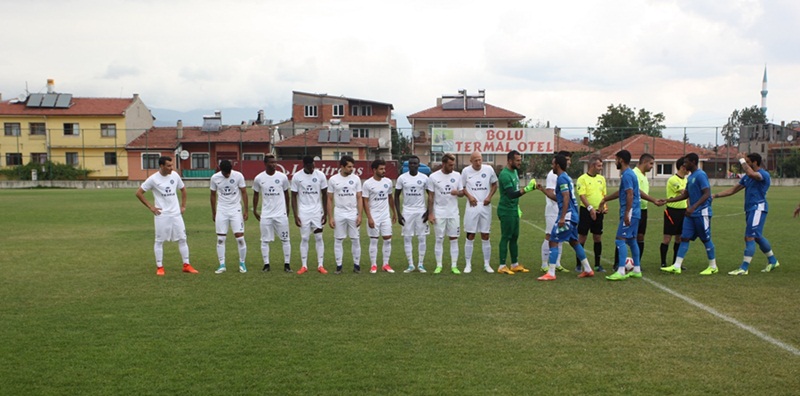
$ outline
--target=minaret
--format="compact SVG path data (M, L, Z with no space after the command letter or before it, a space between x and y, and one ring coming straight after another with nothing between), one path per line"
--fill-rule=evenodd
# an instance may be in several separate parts
M761 95L762 99L761 100L761 105L760 109L762 113L762 114L766 115L767 109L767 96L768 92L767 87L767 70L766 66L765 66L762 84Z

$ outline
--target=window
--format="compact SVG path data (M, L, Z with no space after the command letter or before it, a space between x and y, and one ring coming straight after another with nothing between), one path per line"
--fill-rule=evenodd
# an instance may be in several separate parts
M22 165L22 154L20 153L6 153L6 165L9 166Z
M318 113L317 106L315 105L306 105L304 108L304 116L308 118L313 118L318 117Z
M429 129L440 128L447 128L447 126L448 126L446 121L431 121L433 122L429 122Z
M20 128L20 123L4 123L4 135L7 136L19 136L20 134L21 126Z
M104 137L115 137L116 135L116 124L101 124L101 136Z
M105 152L104 155L104 164L107 166L113 166L117 165L117 153L115 152Z
M161 154L155 153L142 153L142 169L159 169L158 162L160 155Z
M485 162L495 163L495 154L482 154L482 161Z
M65 123L63 124L64 128L64 135L67 136L76 136L80 135L80 133L79 124L75 123Z
M243 156L243 160L250 160L263 161L265 156L263 153L244 153Z
M344 105L342 104L336 104L332 105L332 115L335 117L340 117L344 116Z
M29 123L29 129L30 135L42 135L42 136L46 135L46 128L45 123Z
M342 157L347 155L352 157L353 155L353 151L341 152L336 151L333 153L335 161L336 160L338 160Z
M78 157L78 153L76 152L67 152L66 155L66 163L69 165L73 166L77 166L79 163Z
M443 152L431 152L431 162L441 162L444 154Z
M47 153L31 153L30 155L31 161L32 163L43 164L47 161Z
M352 106L351 109L351 115L354 116L371 116L372 114L372 109L371 105L363 105L361 106Z
M657 175L672 175L673 173L673 166L672 162L667 164L657 164Z
M359 138L357 137L364 138L369 138L369 129L365 128L353 128L352 130L353 134L352 137Z
M207 153L193 153L191 156L191 169L209 169L210 163L210 155Z
M364 105L366 106L362 106L362 116L371 116L372 114L372 109L371 105Z
M475 128L494 128L494 122L492 121L477 121L479 122L475 122Z

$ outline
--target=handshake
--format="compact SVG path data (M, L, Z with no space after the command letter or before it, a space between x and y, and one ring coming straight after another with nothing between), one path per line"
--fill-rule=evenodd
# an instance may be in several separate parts
M532 179L527 186L526 185L523 189L527 194L535 189L536 189L536 180L534 179Z

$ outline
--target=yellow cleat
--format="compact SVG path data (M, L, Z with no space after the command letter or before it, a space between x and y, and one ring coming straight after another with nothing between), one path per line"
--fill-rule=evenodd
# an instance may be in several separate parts
M524 265L518 264L520 265L513 266L511 267L511 271L516 272L528 273L530 271L523 266Z
M503 274L514 275L514 272L506 266L504 265L505 266L501 266L497 271L498 274Z

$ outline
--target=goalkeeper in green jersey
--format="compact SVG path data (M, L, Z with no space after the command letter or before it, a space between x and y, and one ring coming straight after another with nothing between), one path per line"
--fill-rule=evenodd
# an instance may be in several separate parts
M518 172L521 162L521 155L518 151L514 150L507 154L507 166L499 173L498 180L500 197L497 209L497 214L501 224L501 236L499 250L499 264L498 273L512 275L516 272L529 272L518 261L518 246L520 210L518 205L519 197L537 188L536 181L532 179L527 186L520 188ZM510 250L511 264L510 269L506 264L506 257Z

